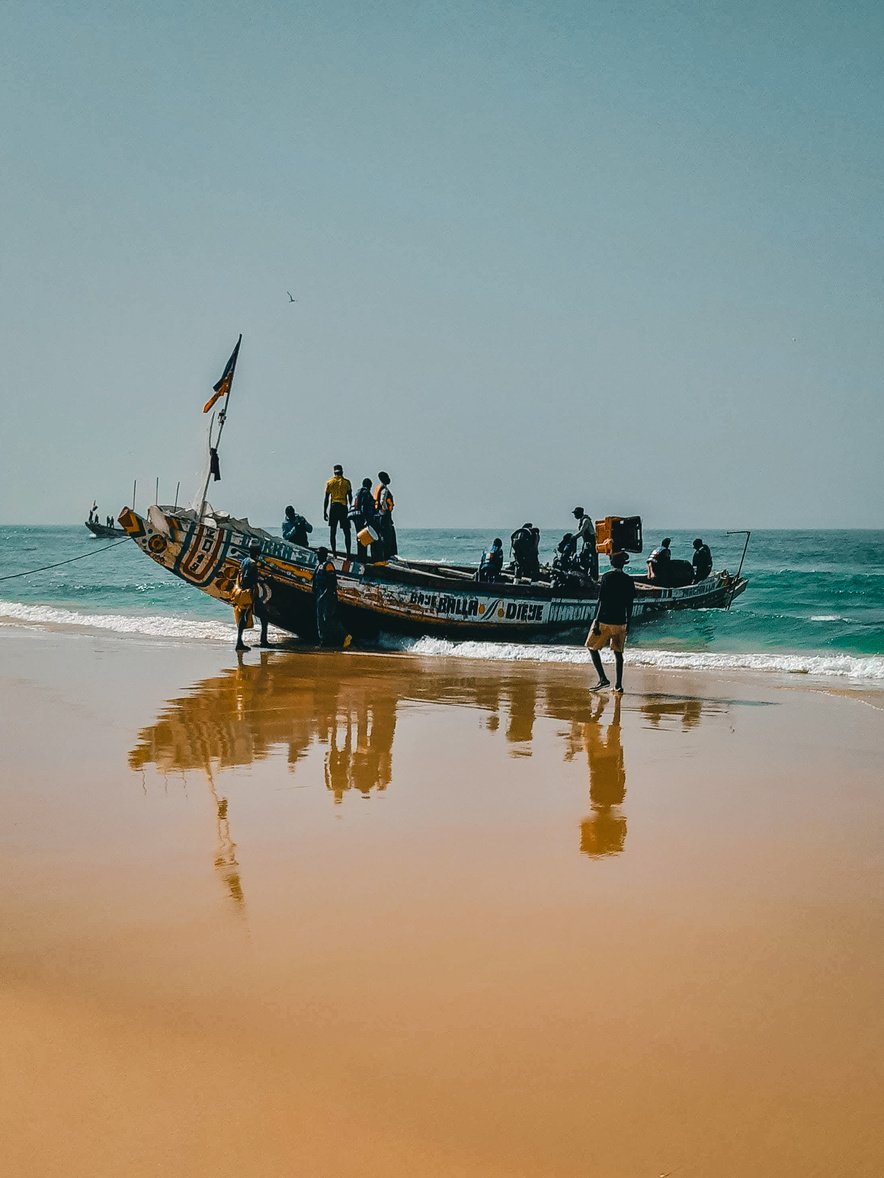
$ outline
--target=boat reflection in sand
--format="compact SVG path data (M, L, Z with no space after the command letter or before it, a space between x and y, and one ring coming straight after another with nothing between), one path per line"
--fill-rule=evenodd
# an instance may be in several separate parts
M454 663L354 654L330 666L321 655L262 652L258 663L245 662L199 684L189 694L169 702L154 724L142 730L129 758L131 769L142 771L151 765L161 774L198 771L206 775L211 789L217 830L216 866L234 899L242 899L235 845L229 830L228 800L218 793L217 781L223 771L266 760L284 750L289 771L295 773L312 746L324 746L324 783L335 805L342 804L348 795L367 797L386 790L393 780L393 748L398 720L411 707L467 706L485 713L483 728L506 742L510 757L530 757L537 718L561 721L568 727L559 731L565 762L586 758L591 814L580 823L579 851L594 858L622 853L626 839L626 762L623 745L621 714L632 712L646 729L692 728L704 713L725 714L735 701L666 695L632 696L625 706L619 697L588 692L550 668Z

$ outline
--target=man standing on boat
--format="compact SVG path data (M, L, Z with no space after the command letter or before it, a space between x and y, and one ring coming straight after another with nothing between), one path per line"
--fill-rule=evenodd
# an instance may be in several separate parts
M701 538L696 538L693 542L694 551L691 563L694 571L693 580L695 584L705 579L710 575L713 565L712 555L709 546L705 544Z
M351 557L351 526L348 513L352 500L352 489L350 481L343 476L343 467L337 463L333 469L333 477L326 482L323 510L324 520L329 523L331 552L336 555L336 544L337 530L339 523L343 531L347 558Z
M597 690L610 686L601 661L600 651L609 645L614 653L616 675L614 689L619 695L624 691L622 682L625 646L630 615L635 593L635 582L623 570L629 556L624 552L615 552L609 557L612 569L601 577L599 584L599 596L595 616L585 643L598 676Z
M584 507L578 506L572 512L577 522L576 536L582 544L579 554L580 562L593 580L598 580L599 575L598 556L596 545L596 533L593 521L585 512Z
M366 528L374 524L376 515L375 503L370 477L365 477L356 493L350 514L357 539L357 560L365 562L368 555L368 548L359 541L359 534Z
M397 555L398 547L396 534L392 516L394 505L394 501L390 486L390 475L384 471L380 471L378 475L378 484L375 490L375 507L377 515L377 527L383 547L383 560L388 560Z

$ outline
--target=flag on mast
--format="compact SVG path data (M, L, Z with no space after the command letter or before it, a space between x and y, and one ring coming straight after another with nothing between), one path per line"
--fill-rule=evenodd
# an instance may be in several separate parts
M213 387L213 394L204 406L203 412L208 413L219 399L229 394L232 383L242 337L241 334L228 361L221 378Z

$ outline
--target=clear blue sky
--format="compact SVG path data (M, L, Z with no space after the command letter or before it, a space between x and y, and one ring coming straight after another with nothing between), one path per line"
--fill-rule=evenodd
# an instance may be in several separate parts
M128 502L133 478L168 502L181 478L183 499L195 493L204 456L203 404L240 331L244 341L213 503L272 525L290 501L316 522L330 465L340 460L353 479L390 470L402 526L481 525L505 533L526 518L564 529L578 501L594 515L637 512L666 526L884 526L880 473L884 427L884 6L880 2L502 3L113 2L14 2L4 9L0 62L2 408L0 521L79 521L95 495L104 514Z

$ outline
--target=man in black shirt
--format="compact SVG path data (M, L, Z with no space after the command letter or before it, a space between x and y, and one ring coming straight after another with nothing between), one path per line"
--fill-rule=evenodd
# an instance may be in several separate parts
M617 552L610 556L611 570L600 578L598 605L585 644L590 651L592 661L599 678L595 690L611 686L605 674L599 652L609 645L614 653L616 674L614 691L622 695L623 655L635 589L634 580L622 570L628 559L627 553Z
M696 538L693 542L694 553L691 561L694 571L693 582L697 583L707 578L712 571L713 563L711 551L701 538Z

